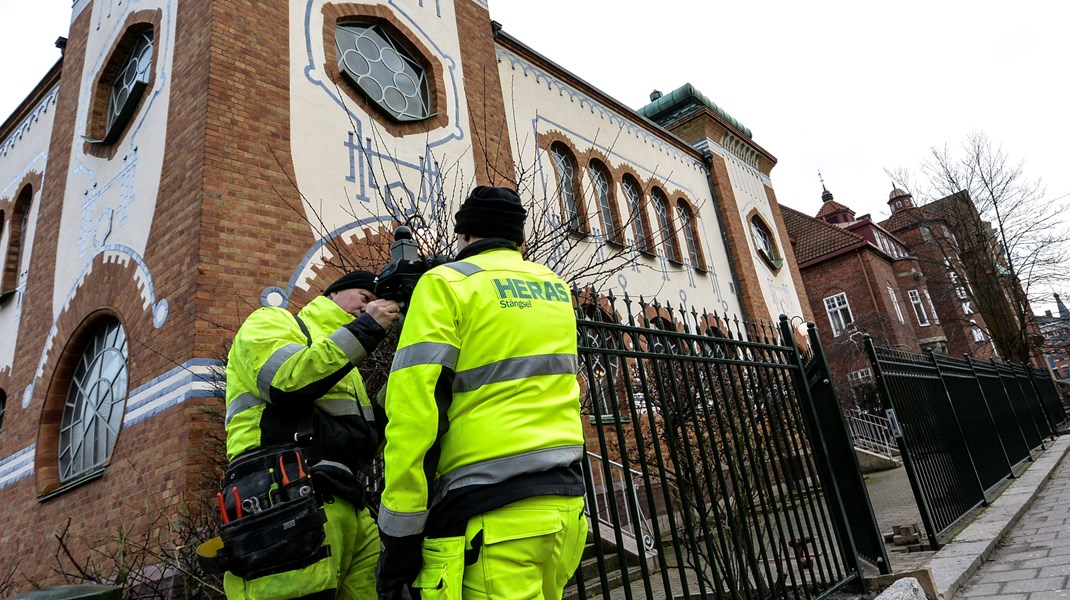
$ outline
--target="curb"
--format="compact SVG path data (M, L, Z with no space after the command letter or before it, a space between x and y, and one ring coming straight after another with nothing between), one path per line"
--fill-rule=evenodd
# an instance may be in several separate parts
M1003 536L1014 526L1029 507L1041 489L1070 450L1070 435L1064 435L1055 439L1046 450L957 536L932 556L929 565L939 600L951 600L969 578L992 553Z

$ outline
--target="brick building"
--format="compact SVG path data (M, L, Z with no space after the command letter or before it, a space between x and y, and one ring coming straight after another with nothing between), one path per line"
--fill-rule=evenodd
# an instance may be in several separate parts
M1037 317L1039 328L1044 340L1044 344L1041 349L1046 363L1056 379L1065 385L1070 385L1070 313L1059 294L1054 294L1058 314L1054 315L1050 310L1045 311L1045 315Z
M248 313L262 304L297 309L331 282L346 261L383 264L389 230L400 216L422 215L429 223L448 221L471 185L514 184L533 206L533 226L542 228L546 260L571 273L575 284L659 297L760 320L784 313L812 318L769 177L776 159L754 141L750 131L689 85L657 98L637 112L595 89L492 24L486 0L333 3L320 0L260 3L251 14L248 2L155 0L133 3L75 0L63 57L0 128L0 491L0 562L19 565L19 580L55 583L53 533L70 525L70 538L90 540L173 513L185 494L218 475L205 451L220 434L218 384L212 374L234 332ZM611 277L597 282L583 264L610 265Z
M843 398L856 396L852 389L872 381L872 373L861 344L861 335L868 333L877 344L917 351L930 350L957 355L968 354L982 360L997 356L982 316L961 293L971 285L963 273L958 257L936 260L921 238L915 238L912 230L896 217L909 197L899 190L893 190L888 201L893 211L892 218L878 224L868 214L857 216L851 208L836 201L832 193L824 189L820 211L813 217L785 206L782 210L818 329Z

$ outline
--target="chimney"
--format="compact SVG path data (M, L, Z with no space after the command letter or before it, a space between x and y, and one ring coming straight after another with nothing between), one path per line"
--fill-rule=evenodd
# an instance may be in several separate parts
M1049 318L1053 318L1052 311L1050 310L1046 310L1045 312L1045 316Z

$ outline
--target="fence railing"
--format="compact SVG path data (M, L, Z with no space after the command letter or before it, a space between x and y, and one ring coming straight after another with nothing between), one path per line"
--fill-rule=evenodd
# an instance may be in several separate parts
M643 473L630 469L625 469L621 463L605 459L596 453L587 452L587 466L596 485L586 493L586 510L589 515L595 515L594 521L603 531L603 536L612 536L614 530L618 530L625 536L624 541L625 548L634 556L642 556L654 550L655 543L651 522L644 514L639 498L639 491L642 487ZM609 498L612 494L614 500L612 508ZM602 479L607 473L609 479Z
M854 445L896 461L900 454L897 444L891 430L891 425L889 419L885 417L868 413L858 409L851 409L845 413L846 422Z
M835 396L822 396L820 406L813 398L801 356L785 320L779 326L744 322L721 315L672 309L657 302L581 294L577 303L581 387L588 454L596 457L586 470L589 513L593 522L617 526L591 528L591 568L581 568L566 593L570 597L610 597L610 588L620 586L624 598L686 597L719 598L818 598L860 577L855 526L847 521L842 490L848 487L867 498L857 465L842 472L830 465L830 456L855 456ZM635 536L649 536L648 552L640 556L626 549ZM836 420L824 418L825 404L835 407ZM870 538L880 536L873 519Z
M1054 389L1046 372L1031 366L951 357L930 352L920 353L876 346L868 335L863 339L875 374L882 403L889 417L930 543L936 549L971 510L987 502L986 492L1014 474L1015 465L1025 460L1032 460L1032 454L1067 416L1055 409L1051 393Z

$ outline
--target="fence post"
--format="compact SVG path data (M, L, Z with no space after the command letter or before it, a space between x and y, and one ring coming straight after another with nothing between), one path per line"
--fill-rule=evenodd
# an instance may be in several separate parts
M971 370L974 379L990 420L995 424L995 418L992 412L991 407L982 386L975 366L971 356L964 353L964 356ZM1009 478L1013 479L1016 478L1002 435L999 435L999 430L997 426L997 438L1008 466Z
M947 399L956 427L957 431L970 462L975 481L978 486L983 505L988 507L988 501L985 495L985 489L980 477L974 456L961 425L954 402L952 401L950 392L942 370L935 356L935 353L931 348L926 351L932 363L937 372L943 390Z
M1048 407L1047 407L1042 393L1036 383L1032 366L1023 362L1022 366L1029 381L1035 397L1047 424L1049 431L1049 436L1051 440L1057 439L1056 431L1057 427L1054 421L1054 416L1050 414Z
M814 458L829 488L830 513L835 509L837 517L833 522L840 525L836 528L844 561L853 564L860 583L865 587L862 567L846 513L846 509L838 481L835 478L826 438L820 426L820 420L808 385L805 366L787 316L780 315L779 329L784 345L789 349L793 362L792 376L803 411L805 422L810 425L814 443L817 447L819 455ZM815 347L815 358L824 364L824 357L818 355Z
M905 440L905 433L899 423L891 399L891 394L884 377L880 362L877 356L875 346L869 334L863 334L863 343L872 366L876 383L883 406L891 422L893 434L896 438L900 451L903 464L908 476L930 544L932 550L938 550L940 545L932 518L931 508L922 491L921 485Z

